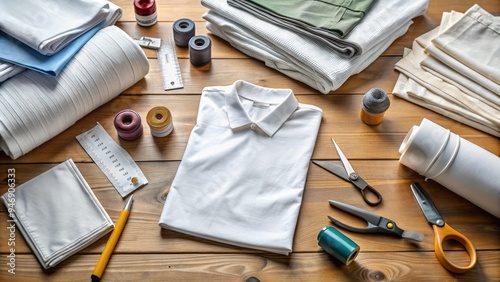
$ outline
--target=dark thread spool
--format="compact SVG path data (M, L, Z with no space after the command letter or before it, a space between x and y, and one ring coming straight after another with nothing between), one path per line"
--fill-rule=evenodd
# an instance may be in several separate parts
M140 116L138 113L130 109L126 109L121 111L115 115L114 121L114 125L120 138L127 140L134 140L141 136L143 132L143 127Z
M346 265L350 264L357 256L360 250L360 248L357 244L333 227L329 226L326 226L322 228L317 237L318 243L326 252Z
M210 39L206 36L202 35L198 35L193 37L189 40L189 50L190 62L195 66L202 66L207 64L211 62L211 43Z
M363 97L362 104L362 108L360 114L361 119L365 124L372 125L376 125L381 123L384 117L386 111L390 105L390 101L385 91L379 88L373 88L368 91Z
M189 41L194 35L195 37L195 23L191 20L186 18L182 18L175 21L173 27L174 41L177 46L182 47L187 47L189 43Z

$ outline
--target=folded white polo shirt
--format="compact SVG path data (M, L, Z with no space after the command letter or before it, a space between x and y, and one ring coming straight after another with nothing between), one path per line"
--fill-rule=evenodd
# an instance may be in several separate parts
M289 254L292 250L293 237L301 204L307 173L317 136L322 116L322 110L316 106L300 104L290 89L276 89L260 87L244 81L236 81L233 85L227 86L207 87L203 89L199 107L197 122L191 133L184 155L172 184L163 209L159 223L161 227L207 239L248 248L259 249L281 254Z

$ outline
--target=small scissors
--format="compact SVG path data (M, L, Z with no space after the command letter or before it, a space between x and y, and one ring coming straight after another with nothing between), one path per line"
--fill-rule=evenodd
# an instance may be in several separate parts
M343 165L343 167L333 162L329 161L312 161L317 165L332 173L345 180L350 182L358 189L359 189L365 202L371 206L375 206L381 203L382 197L380 193L374 188L367 183L356 173L343 153L336 143L332 137L332 141L339 155ZM377 201L373 202L368 200L366 196L365 191L371 192L373 194L377 197Z
M389 219L370 212L360 208L336 201L330 200L329 204L353 215L365 220L367 222L367 226L363 228L353 227L339 221L330 216L327 217L332 221L332 223L340 227L353 232L364 233L380 233L392 235L399 237L410 239L421 242L424 236L423 234L410 231L406 231L398 227L395 222Z
M416 199L426 218L433 228L435 236L435 253L438 260L448 271L455 273L464 273L475 267L477 260L476 250L469 239L445 223L437 209L424 189L417 183L412 183L410 186ZM443 242L447 240L454 240L464 246L470 257L470 263L467 267L459 266L451 262L447 257L443 249Z

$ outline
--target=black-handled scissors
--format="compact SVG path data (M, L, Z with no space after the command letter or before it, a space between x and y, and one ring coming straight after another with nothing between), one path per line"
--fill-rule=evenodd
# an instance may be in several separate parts
M343 165L343 167L333 162L329 161L312 161L317 165L334 174L343 179L352 183L356 188L360 190L361 195L366 203L372 206L376 206L382 202L382 196L376 189L371 186L358 175L354 170L350 164L346 157L336 143L332 137L332 141L337 151ZM367 192L371 193L376 196L377 200L374 202L369 200L366 195Z
M363 228L350 226L337 220L330 216L327 217L332 221L333 224L345 229L353 232L364 233L381 233L414 240L419 242L423 240L424 235L422 234L410 231L406 231L398 227L395 222L387 218L378 215L357 207L348 204L330 200L329 203L333 206L346 212L353 215L365 220L367 224L367 226Z

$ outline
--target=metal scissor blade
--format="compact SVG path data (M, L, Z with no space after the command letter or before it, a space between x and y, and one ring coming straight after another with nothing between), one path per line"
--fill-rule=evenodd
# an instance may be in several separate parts
M345 169L342 165L337 163L333 161L319 161L313 160L313 163L328 171L345 180L346 181L350 182L350 180L347 174Z
M344 155L342 151L336 143L332 137L331 139L343 164L346 172L348 176L349 176L354 173L355 173L354 169L353 169L345 155Z
M434 204L428 195L420 184L416 183L412 183L410 186L415 197L426 218L429 223L434 225L443 226L444 222L442 218Z

